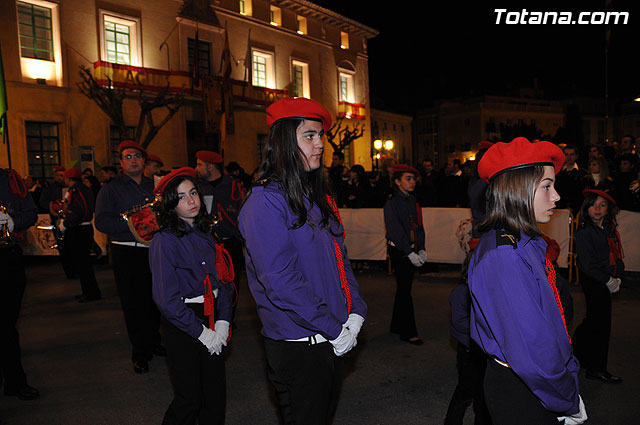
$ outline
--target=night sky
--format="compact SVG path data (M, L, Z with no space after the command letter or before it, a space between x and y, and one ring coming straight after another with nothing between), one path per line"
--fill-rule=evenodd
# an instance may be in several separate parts
M478 1L474 3L417 1L395 2L401 9L390 9L391 2L376 2L369 0L345 0L340 1L314 1L320 5L380 31L380 35L369 41L370 90L372 105L379 108L409 114L419 108L430 106L439 99L489 94L517 94L519 88L533 86L535 80L547 99L562 99L580 96L605 97L605 25L496 25L496 7L509 11L570 11L574 13L604 11L604 1L556 2L548 4L542 1ZM617 25L612 28L608 59L610 98L629 100L640 96L640 66L637 65L640 48L640 2L612 0L612 10L630 12L628 25ZM413 6L421 9L407 10Z

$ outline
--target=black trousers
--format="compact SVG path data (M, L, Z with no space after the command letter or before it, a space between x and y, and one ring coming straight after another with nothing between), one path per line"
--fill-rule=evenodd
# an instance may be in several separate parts
M93 228L90 224L66 229L65 235L65 250L68 255L72 265L73 270L76 272L80 279L82 294L89 298L101 298L101 292L98 286L95 276L92 262L91 261L90 252L93 242Z
M4 390L11 392L17 390L27 384L26 376L21 361L21 352L19 342L19 334L16 327L17 320L19 316L26 283L26 279L22 251L18 245L0 247L0 269L2 273L2 282L0 286L0 385L4 379Z
M445 425L462 425L465 413L470 404L473 403L473 407L475 418L474 425L487 425L492 424L485 400L483 386L485 373L487 365L487 359L485 353L471 340L471 347L466 347L458 341L457 348L457 359L458 383L450 401L445 420Z
M511 369L498 364L493 359L488 358L484 384L485 400L494 425L558 425L557 414L549 411L544 408L538 399Z
M582 323L576 328L572 340L575 354L583 368L594 372L607 372L608 354L611 326L611 295L605 284L597 282L584 274L580 277L586 303L586 316Z
M417 337L418 333L415 320L414 307L411 292L413 279L415 268L409 259L405 256L403 252L395 247L389 246L389 253L397 285L390 327L390 332L399 334L401 338L406 339Z
M211 356L205 346L198 340L178 329L163 317L162 322L162 328L164 341L167 351L167 364L174 394L174 397L164 416L163 425L191 425L197 422L201 425L224 424L225 420L226 392L226 378L223 354ZM204 322L207 327L209 319L205 320L203 304L187 304Z
M265 351L267 363L268 376L275 389L281 422L285 425L326 425L331 423L337 404L339 394L343 364L343 360L334 354L332 345L328 342L313 345L303 342L276 341L265 337Z
M159 323L160 314L152 298L152 279L148 257L148 248L111 244L112 251L114 275L129 338L132 345L132 360L150 360L155 347L160 344Z
M64 239L57 242L58 248L58 252L63 270L67 278L70 279L77 277L77 274L73 264L71 251L68 246L69 245L66 236L67 236L65 231Z

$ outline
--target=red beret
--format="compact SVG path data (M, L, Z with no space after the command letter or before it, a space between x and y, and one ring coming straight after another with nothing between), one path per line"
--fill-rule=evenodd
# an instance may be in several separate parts
M419 174L418 170L410 166L403 164L395 164L397 165L393 165L392 170L393 174L401 172L407 172L412 173L417 177Z
M215 152L211 151L201 150L196 153L196 157L202 161L212 163L223 163L223 159L221 155Z
M610 202L613 206L617 207L617 204L614 198L608 193L600 190L594 189L586 189L582 192L585 197L589 195L589 194L593 194L604 198Z
M480 177L487 182L495 176L504 172L516 169L540 165L549 165L554 167L556 174L560 171L565 161L565 156L561 149L552 143L544 141L533 143L523 137L518 137L509 143L499 142L490 147L483 156L478 165L478 172Z
M147 156L147 153L145 149L133 140L124 140L119 144L118 148L118 152L121 153L125 149L129 148L139 150L142 154L143 156Z
M269 106L266 110L267 114L267 123L270 128L276 122L283 119L299 118L312 120L322 122L325 133L331 127L332 121L331 116L327 110L316 101L306 98L282 98Z
M56 172L63 172L65 171L65 167L63 166L55 166L53 169L54 174Z
M162 162L161 158L156 155L149 153L147 153L147 160L155 161L155 162L159 163L161 167L164 165L163 160Z
M82 178L82 174L81 169L73 167L75 168L70 168L65 170L64 173L64 177L67 178L76 179L80 179Z
M167 185L174 179L179 176L189 176L195 179L196 177L196 172L193 168L189 167L184 167L173 170L162 178L154 190L155 194L159 195L163 193Z

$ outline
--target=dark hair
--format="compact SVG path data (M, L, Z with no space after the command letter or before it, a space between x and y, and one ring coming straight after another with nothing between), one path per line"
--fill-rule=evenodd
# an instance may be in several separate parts
M82 171L82 175L83 174L87 172L90 172L92 176L93 174L93 170L90 168L86 168Z
M366 181L366 174L365 170L363 166L359 164L356 164L351 167L350 172L352 172L356 173L358 177L358 181L362 183Z
M593 193L588 193L585 197L580 210L580 217L578 227L583 228L588 224L595 225L588 212L589 208L593 206L600 195ZM602 197L607 203L607 213L603 219L603 224L607 224L611 225L611 232L617 228L617 222L616 217L618 208L604 197Z
M345 157L343 152L338 151L334 151L333 154L333 156L337 156L339 160L344 160Z
M103 166L102 169L105 172L112 172L117 174L117 168L113 166Z
M498 175L491 180L486 192L487 201L486 206L486 218L478 225L478 230L483 233L493 229L503 229L520 239L521 232L531 237L537 237L542 235L535 218L534 198L537 187L544 174L544 166L532 166L505 172Z
M305 202L306 198L312 205L317 205L322 213L321 226L328 226L330 218L337 219L326 197L329 192L329 187L324 174L324 165L320 165L318 169L310 171L306 171L303 159L303 154L298 146L296 130L305 121L302 119L289 119L278 121L272 125L267 142L264 149L264 158L257 180L265 179L279 183L283 187L288 205L298 218L293 227L295 229L302 227L307 221L308 210ZM250 192L245 199L249 198Z
M236 171L244 172L243 168L235 161L230 161L225 168L228 173L233 173Z
M578 148L577 150L576 146L568 144L564 147L563 151L564 153L567 149L571 149L574 150L575 153L578 154Z
M194 221L194 225L204 233L208 233L211 227L211 221L204 204L202 197L202 192L197 181L189 176L182 175L178 176L168 183L162 194L162 200L159 206L159 224L161 229L168 228L175 236L179 237L184 236L187 232L187 227L184 221L178 217L175 209L179 202L177 190L178 186L184 181L189 181L193 183L201 200L201 205L200 210Z

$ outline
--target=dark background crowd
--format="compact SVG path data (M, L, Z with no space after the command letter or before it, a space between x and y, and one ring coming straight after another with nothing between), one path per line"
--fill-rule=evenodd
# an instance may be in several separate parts
M613 196L621 209L640 212L639 157L635 149L634 137L626 134L619 142L608 145L589 145L582 149L571 145L561 144L566 157L565 165L557 177L556 188L562 199L557 203L557 208L569 208L575 213L582 203L582 190L593 188L608 192ZM390 157L383 159L378 170L366 171L363 166L358 164L348 167L344 165L344 154L335 153L328 171L331 185L341 208L382 208L392 191L391 170L396 160ZM419 172L416 187L413 193L421 207L470 208L468 192L469 184L477 177L477 160L468 160L464 162L457 158L449 158L446 164L439 169L435 167L433 159L425 158L421 163L413 165Z

